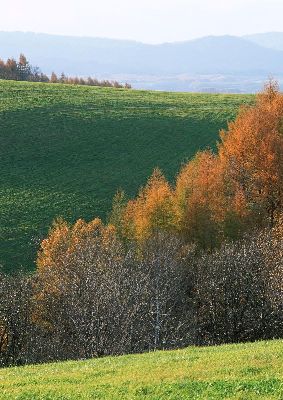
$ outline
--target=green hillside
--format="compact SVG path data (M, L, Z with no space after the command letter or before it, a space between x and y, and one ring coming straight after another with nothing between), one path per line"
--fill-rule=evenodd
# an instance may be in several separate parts
M115 357L109 357L84 361L59 363L4 369L0 370L0 400L12 399L23 400L50 400L95 399L116 400L139 399L160 400L227 399L231 400L268 399L283 399L283 341L270 341L250 344L237 344L214 347L201 348L191 347L182 350L168 351L162 351L146 354Z
M252 96L175 93L117 90L89 87L0 81L0 149L1 153L0 198L0 237L1 241L0 262L8 268L24 267L30 269L35 256L36 243L45 235L54 217L61 215L71 221L81 217L89 219L95 216L105 217L115 191L121 187L131 196L135 194L139 186L145 182L155 166L160 166L169 179L173 179L182 162L189 158L198 150L215 144L219 129L226 126L227 121L232 119L243 102L252 102Z

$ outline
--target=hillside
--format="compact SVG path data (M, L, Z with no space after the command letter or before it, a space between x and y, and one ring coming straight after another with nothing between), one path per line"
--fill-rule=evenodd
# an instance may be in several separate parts
M268 33L263 33L248 35L244 36L244 38L260 46L261 46L275 50L283 51L283 32L266 32Z
M87 76L91 75L101 79L116 79L122 82L127 81L132 84L135 88L144 89L223 92L254 92L260 90L263 83L269 76L273 76L282 82L283 51L265 46L255 37L211 36L181 42L163 43L154 45L131 41L102 38L64 36L43 34L28 32L0 32L0 40L1 58L13 57L17 58L22 51L33 65L38 65L45 73L50 74L53 70L58 74L64 72L69 75ZM273 40L268 38L269 44Z
M112 196L119 187L132 196L151 173L155 166L159 166L169 179L173 179L182 162L193 156L197 150L215 145L219 129L225 127L227 122L234 117L241 104L252 101L253 96L233 95L213 95L117 90L65 85L8 82L0 81L0 140L1 144L0 223L1 248L0 261L7 268L32 268L38 241L44 237L53 219L60 215L72 221L80 217L88 219L98 216L105 217L111 205Z
M261 46L250 39L231 36L210 36L182 42L165 43L153 45L138 42L100 38L60 36L44 34L13 32L0 32L0 39L1 57L16 57L23 51L33 64L39 65L47 74L54 70L59 73L63 71L68 74L90 75L101 74L152 74L156 75L190 73L206 74L233 73L256 73L261 72L267 75L282 72L280 66L283 61L283 52Z
M211 399L278 399L283 397L283 381L282 377L283 365L282 352L283 348L282 341L256 342L255 343L226 345L217 347L200 348L190 347L182 350L168 351L162 351L146 354L102 358L76 362L72 361L63 363L50 364L4 369L0 370L0 400L6 400L13 398L30 400L89 399L150 399L154 400Z

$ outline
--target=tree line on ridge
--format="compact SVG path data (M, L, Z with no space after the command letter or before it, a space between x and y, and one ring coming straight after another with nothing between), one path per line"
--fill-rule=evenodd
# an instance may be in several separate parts
M128 83L122 84L115 80L114 81L104 80L99 80L93 77L84 78L80 77L72 77L68 76L63 73L58 77L54 71L50 77L49 76L41 72L39 68L31 65L23 54L21 54L18 61L12 58L8 58L6 62L0 59L0 79L7 80L27 81L34 82L59 83L77 85L98 86L105 87L122 88L131 89L131 85Z

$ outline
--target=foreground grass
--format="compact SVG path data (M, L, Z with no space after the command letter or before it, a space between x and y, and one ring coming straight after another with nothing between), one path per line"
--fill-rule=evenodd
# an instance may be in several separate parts
M131 196L135 195L139 186L143 184L154 168L159 165L169 179L173 180L182 162L192 157L197 150L210 146L215 146L219 129L225 127L228 121L234 118L241 104L253 101L253 97L246 95L221 95L118 90L79 86L0 81L0 248L0 263L9 268L23 266L30 269L35 258L36 243L46 235L48 228L55 217L62 216L71 222L81 217L87 220L99 216L104 218L111 205L112 198L116 190L122 187Z
M230 345L216 347L200 348L190 347L185 349L173 351L162 351L146 354L115 357L109 357L84 361L59 363L4 369L0 370L0 400L6 400L11 399L24 400L40 399L44 400L75 399L147 399L154 400L169 399L173 400L210 399L283 399L283 341L268 341L255 343Z

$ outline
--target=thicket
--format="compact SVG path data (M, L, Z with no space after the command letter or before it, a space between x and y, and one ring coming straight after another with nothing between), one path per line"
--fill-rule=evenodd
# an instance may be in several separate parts
M131 85L127 83L123 84L116 81L103 80L99 81L98 79L91 77L86 78L78 77L70 77L62 73L59 78L53 71L50 77L40 71L40 69L31 65L23 54L21 54L18 61L12 58L8 58L6 62L0 59L0 79L9 80L52 83L60 83L78 85L97 86L106 87L123 88L130 89Z
M221 131L217 155L210 150L197 153L195 157L182 167L177 177L175 186L171 186L160 171L157 168L134 200L126 201L124 193L118 193L114 200L113 209L108 220L116 226L121 237L142 242L158 230L169 231L181 236L188 242L195 242L200 248L211 249L219 245L226 239L236 239L253 229L273 226L282 209L283 177L283 96L280 92L277 83L271 81L257 97L256 105L242 107L235 121L230 123L227 131Z
M115 197L107 225L97 218L88 223L80 219L72 226L60 218L55 221L46 239L42 241L38 255L36 272L29 276L24 275L10 276L2 274L0 278L0 358L2 365L8 365L146 351L190 345L204 345L283 337L283 262L283 219L282 215L283 153L283 97L276 83L270 82L258 97L255 105L243 108L235 121L229 125L227 132L222 132L217 155L208 150L197 154L195 158L181 168L174 187L170 185L160 171L156 170L145 187L141 189L136 199L130 200L120 191Z

